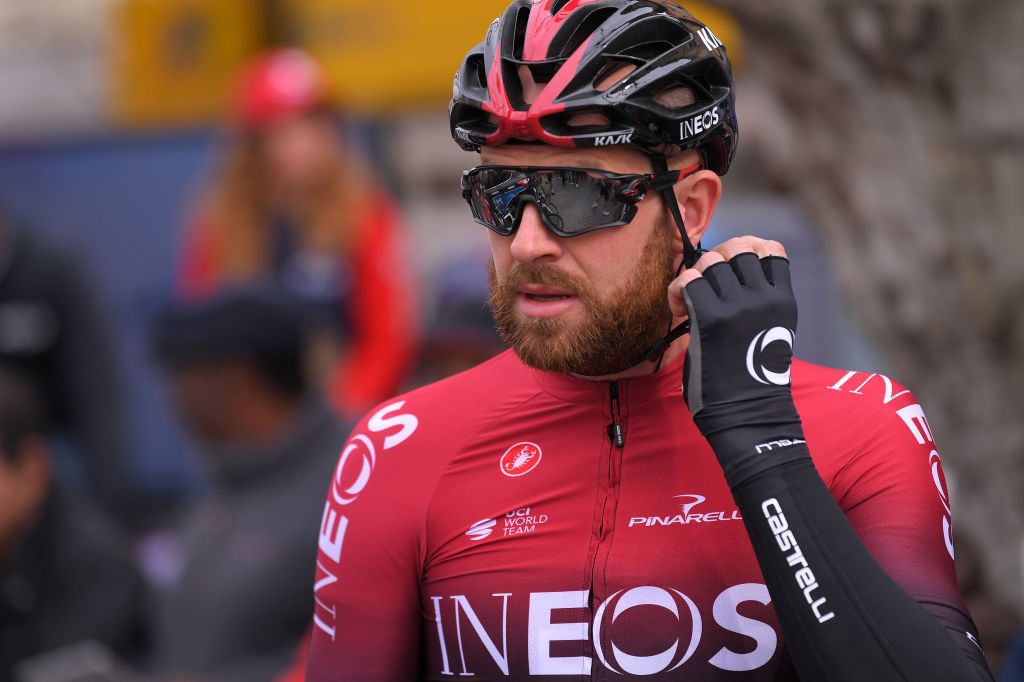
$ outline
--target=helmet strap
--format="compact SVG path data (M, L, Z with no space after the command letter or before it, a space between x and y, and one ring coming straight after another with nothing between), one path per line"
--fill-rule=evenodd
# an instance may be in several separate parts
M691 243L687 234L679 205L673 188L675 184L658 186L654 188L658 191L672 216L682 239L683 251L682 267L689 268L693 267L700 255L700 246L699 241L696 247ZM662 176L668 174L668 163L667 158L660 156L652 156L651 161L655 175ZM694 170L678 179L685 178L700 168L700 164ZM678 275L682 268L675 274Z
M652 166L656 176L660 178L671 177L671 182L657 182L652 188L659 192L673 217L682 239L683 249L683 259L675 274L676 278L686 268L693 267L703 251L699 242L695 248L687 236L683 219L673 188L680 177L686 177L701 168L704 164L699 164L683 176L676 173L669 174L667 158L659 156L652 156ZM659 371L664 354L675 341L690 331L690 322L688 318L673 328L670 321L668 333L659 339L645 352L633 358L628 365L619 371L624 371L648 361L655 363L655 371Z
M674 190L674 183L669 185L656 188L673 217L681 238L683 247L683 259L675 273L677 278L683 269L693 267L703 251L699 243L694 247L687 234L679 205ZM655 371L659 371L664 354L673 342L690 331L690 321L686 320L673 328L669 325L668 333L660 339L640 358L633 362L631 367L644 361L650 361L655 363ZM653 156L651 161L653 169L656 175L665 175L668 171L668 162L666 157L660 156ZM704 164L698 164L698 166L682 177L686 177L700 168Z

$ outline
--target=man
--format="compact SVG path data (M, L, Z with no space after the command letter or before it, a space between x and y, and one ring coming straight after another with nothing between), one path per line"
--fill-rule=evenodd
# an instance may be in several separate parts
M42 387L55 434L66 438L78 458L63 458L61 464L68 464L109 511L119 511L128 500L128 463L124 427L124 419L113 334L98 297L95 284L80 259L40 237L37 230L18 225L0 207L0 359L27 370Z
M157 673L220 682L268 682L287 667L311 622L308 582L313 573L316 550L314 535L322 509L323 491L338 449L349 432L308 384L304 370L304 324L273 289L231 288L203 303L178 307L162 318L157 333L156 353L168 375L174 408L197 443L211 481L187 518L182 535L183 569L162 599L157 620L154 669Z
M946 493L927 421L912 395L885 377L827 369L791 360L796 311L782 245L753 238L732 240L699 257L695 248L717 204L736 141L731 69L715 34L671 2L657 0L515 0L467 57L457 76L451 110L452 135L465 149L480 149L482 165L464 174L463 188L476 220L487 227L492 256L491 299L497 325L514 349L472 370L390 401L369 415L340 454L321 528L309 680L501 679L818 680L990 680L955 582Z
M0 680L10 680L18 663L60 648L87 642L100 642L122 657L137 657L144 643L146 592L128 546L105 517L87 501L76 497L54 480L43 393L25 374L0 363Z

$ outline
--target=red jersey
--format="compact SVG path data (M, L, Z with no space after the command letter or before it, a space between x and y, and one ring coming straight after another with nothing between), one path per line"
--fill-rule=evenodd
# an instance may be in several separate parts
M615 382L588 381L528 368L510 351L476 368L387 402L360 423L342 452L327 498L321 530L308 680L579 680L648 677L657 680L796 680L771 600L742 520L712 449L697 429L681 395L682 357L656 374ZM948 498L931 432L920 406L908 391L882 375L840 371L794 360L791 387L814 463L830 491L875 559L911 597L965 611L955 583Z

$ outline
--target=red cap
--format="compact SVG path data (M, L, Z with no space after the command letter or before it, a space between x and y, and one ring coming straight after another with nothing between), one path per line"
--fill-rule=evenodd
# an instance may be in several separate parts
M282 49L255 58L243 71L239 81L236 108L236 119L244 127L257 129L279 120L306 113L326 104L328 100L328 86L326 74L320 65L306 53L297 49Z

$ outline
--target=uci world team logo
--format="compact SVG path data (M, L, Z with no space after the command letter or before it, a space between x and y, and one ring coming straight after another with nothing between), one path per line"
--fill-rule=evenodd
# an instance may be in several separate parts
M748 347L746 355L746 364L747 370L751 377L761 384L773 384L779 386L784 386L790 384L790 370L788 366L784 372L774 372L767 369L764 364L764 355L767 348L774 343L783 343L788 346L790 355L792 355L794 340L794 332L783 327L774 327L770 329L763 330L756 335Z
M515 477L522 476L534 470L539 464L542 458L541 448L537 444L530 442L520 442L508 448L502 456L499 462L499 468L504 476Z

